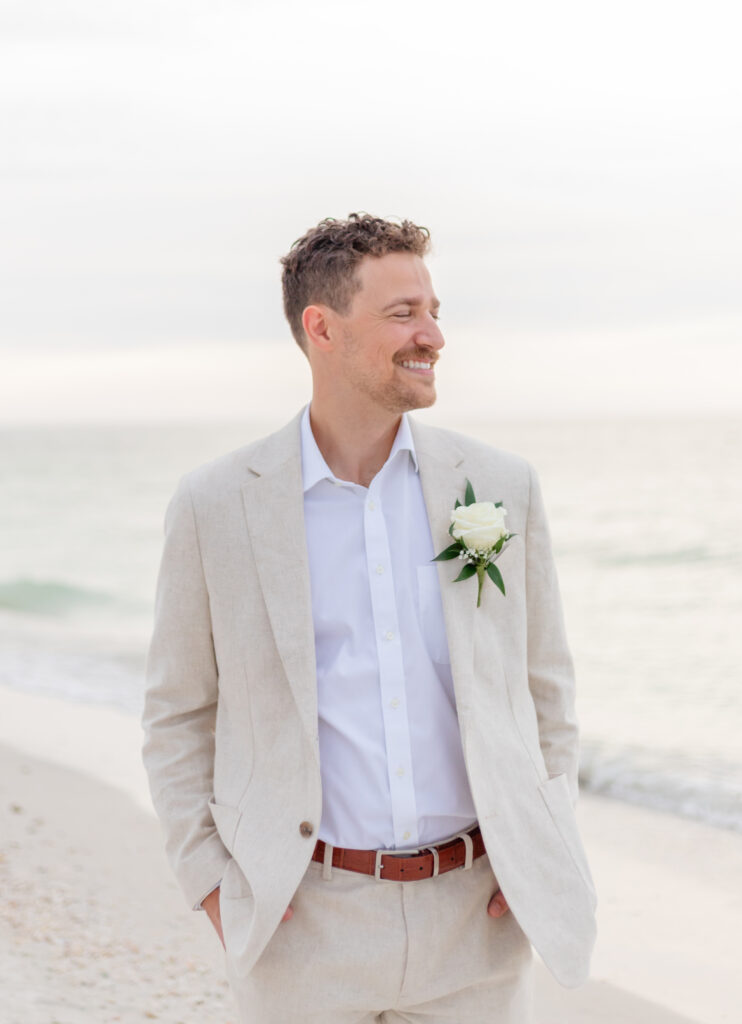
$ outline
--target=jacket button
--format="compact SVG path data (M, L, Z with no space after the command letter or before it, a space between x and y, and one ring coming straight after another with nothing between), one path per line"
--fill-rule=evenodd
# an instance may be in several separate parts
M300 834L304 837L308 837L312 836L314 830L312 824L307 821L302 821L299 827Z

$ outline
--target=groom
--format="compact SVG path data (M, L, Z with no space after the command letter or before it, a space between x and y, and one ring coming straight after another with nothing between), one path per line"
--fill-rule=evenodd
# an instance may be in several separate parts
M323 221L297 241L283 261L284 312L313 373L312 401L284 429L187 475L169 506L148 669L144 756L170 859L190 906L204 908L225 945L228 972L243 1021L264 1024L522 1024L530 1020L532 944L563 985L585 980L594 938L594 891L572 810L578 787L573 675L542 501L535 473L523 459L406 416L435 402L435 374L444 343L438 319L439 304L424 260L430 244L427 229L365 215ZM487 578L477 607L477 577L455 582L463 561L432 561L450 542L453 504L466 501L468 480L480 502L503 502L510 539L498 560L506 595ZM492 505L475 510L486 525Z

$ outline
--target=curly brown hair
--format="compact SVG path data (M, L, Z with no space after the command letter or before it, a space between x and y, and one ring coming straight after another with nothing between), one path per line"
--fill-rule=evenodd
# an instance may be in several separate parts
M423 257L430 249L430 235L429 230L405 219L398 223L363 213L351 213L345 221L327 217L292 244L288 254L280 260L283 267L282 280L284 311L294 337L302 350L307 352L307 343L302 323L303 309L314 303L324 304L343 316L349 312L353 296L360 289L360 282L355 272L361 261L368 256L378 258L391 253L404 252Z

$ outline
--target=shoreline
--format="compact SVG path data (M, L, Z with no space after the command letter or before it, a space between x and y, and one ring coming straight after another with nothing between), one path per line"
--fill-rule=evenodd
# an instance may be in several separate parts
M236 1022L223 978L222 953L204 918L188 910L166 863L160 830L152 811L140 754L139 720L124 713L0 688L0 810L4 823L0 845L0 877L8 897L0 917L0 927L6 935L0 973L14 980L8 999L19 1024L85 1024L89 1021L177 1021L203 1019ZM537 1024L620 1024L722 1024L736 1018L739 962L734 949L742 905L737 883L742 865L742 836L695 822L589 794L582 797L577 811L599 894L599 935L590 983L578 990L564 990L537 964Z

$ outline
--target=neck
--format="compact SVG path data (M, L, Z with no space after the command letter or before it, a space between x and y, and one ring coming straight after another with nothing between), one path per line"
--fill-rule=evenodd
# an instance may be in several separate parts
M312 398L310 413L310 425L317 444L330 469L339 478L368 487L372 480L387 460L401 421L401 415L388 412L377 407L369 408L355 402L353 406L319 397L315 391Z

